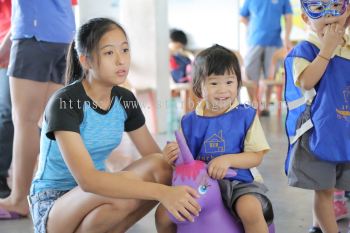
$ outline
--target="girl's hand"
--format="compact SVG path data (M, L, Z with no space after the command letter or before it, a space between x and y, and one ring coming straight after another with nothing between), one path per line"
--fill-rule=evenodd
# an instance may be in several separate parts
M322 35L317 35L320 37L322 46L321 49L320 53L322 53L321 55L326 56L324 57L330 58L338 45L342 45L343 41L343 38L345 31L344 27L339 24L335 23L333 23L326 26L325 25Z
M195 199L200 197L196 190L188 186L174 186L169 188L166 192L166 194L161 196L160 202L177 220L183 222L187 220L193 222L194 220L194 216L198 216L201 209L200 205L198 203Z
M179 148L177 143L175 142L170 142L164 147L163 152L163 156L168 163L172 165L177 158L179 153Z
M218 179L219 180L224 178L231 163L230 162L230 158L224 155L217 157L209 162L208 165L208 175L214 179Z

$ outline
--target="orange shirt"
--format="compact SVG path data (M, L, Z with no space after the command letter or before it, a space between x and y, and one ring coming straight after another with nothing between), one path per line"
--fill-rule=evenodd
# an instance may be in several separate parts
M1 43L7 33L10 29L11 21L11 0L0 0L0 41Z

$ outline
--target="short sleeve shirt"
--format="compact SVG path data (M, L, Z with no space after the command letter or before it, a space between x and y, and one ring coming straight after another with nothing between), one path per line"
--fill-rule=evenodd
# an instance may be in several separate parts
M281 33L281 19L282 15L292 14L292 10L291 5L289 0L245 0L243 6L240 11L240 15L249 19L248 32L248 44L251 46L274 46L278 47L282 46Z
M133 93L126 89L121 87L114 87L111 92L111 101L109 110L104 110L98 107L86 94L83 86L81 82L76 82L56 92L52 97L51 97L45 110L45 119L43 123L40 144L40 153L38 170L34 179L31 190L32 193L37 193L46 189L67 190L74 188L77 184L64 161L54 136L54 131L70 131L80 134L85 146L88 151L97 170L105 170L105 161L109 154L120 144L123 132L129 132L137 129L141 127L145 124L145 119L141 109Z
M42 1L34 0L12 0L12 13L11 36L12 40L16 40L35 37L39 41L58 43L71 43L75 33L75 20L71 4L71 0L40 0Z

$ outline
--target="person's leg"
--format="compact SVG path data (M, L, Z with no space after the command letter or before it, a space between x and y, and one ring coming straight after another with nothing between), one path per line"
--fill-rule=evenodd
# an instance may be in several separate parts
M321 228L324 233L338 233L338 229L333 208L333 189L329 189L327 190L323 190L315 191L314 198L314 208L313 206L314 211L317 221L320 225Z
M12 194L6 199L0 200L0 207L4 208L10 211L14 211L23 215L27 215L29 210L26 198L28 194L39 150L39 134L37 124L44 110L48 96L61 85L47 83L11 77L10 80L13 119L15 132L14 136L13 153L13 171Z
M259 104L258 91L258 81L260 76L263 56L263 48L259 46L255 46L250 48L245 58L245 73L249 82L248 84L247 82L247 88L251 103L254 107L258 108Z
M14 125L13 156L12 166L13 168L13 178L11 195L6 199L0 199L0 208L16 212L22 215L28 214L28 204L26 200L31 182L39 150L39 138L38 121L43 113L49 96L57 89L63 86L56 83L63 83L65 63L64 54L68 45L59 43L50 43L38 41L34 38L29 39L15 40L12 43L9 67L11 96L12 104L12 118Z
M263 68L264 78L265 80L271 78L273 78L273 69L271 69L272 59L273 56L277 49L277 47L266 47L264 48L263 63ZM272 85L265 85L265 102L263 105L263 109L264 109L261 114L263 116L269 116L269 108L271 100L271 96L273 87Z
M257 198L256 196L249 194L245 194L238 198L236 202L235 209L237 214L241 220L244 227L245 233L268 233L268 227L264 217L261 203Z
M345 191L336 189L333 194L333 209L335 216L336 221L347 217L348 215L348 211L347 204L345 198ZM317 220L317 218L314 211L313 212L313 226L310 228L309 233L322 233L322 231L320 227L320 225Z
M170 218L164 206L160 204L157 209L156 212L155 216L156 228L158 233L176 233L176 224L173 223Z
M132 225L148 212L156 205L156 201L147 201L128 199L114 199L82 191L79 186L64 195L55 202L49 214L47 228L49 233L63 232L67 233L78 232L90 233L94 232L98 233L109 232L124 232ZM134 162L123 170L134 171L135 175L132 179L141 179L145 181L166 184L170 184L172 170L169 164L157 155L151 155Z
M312 221L312 226L309 230L309 233L323 233L317 220L317 218L314 211L312 211L313 218Z
M7 183L8 171L11 163L12 157L13 132L14 131L13 127L11 111L11 103L9 82L9 78L6 73L8 69L2 69L1 67L0 72L0 198L5 198L10 195L10 190Z

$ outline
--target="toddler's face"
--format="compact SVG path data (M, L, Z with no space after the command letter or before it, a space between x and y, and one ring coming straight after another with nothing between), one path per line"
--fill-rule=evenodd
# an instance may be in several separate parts
M310 26L310 29L320 35L323 35L324 28L329 24L338 24L344 26L348 17L350 13L350 9L348 6L348 0L306 0L302 1L302 5L303 9L302 16L303 20Z
M206 79L202 84L202 96L206 103L206 115L210 116L214 116L219 115L227 111L227 110L232 104L237 97L237 92L238 84L236 74L228 73L223 74L225 75L209 75Z

